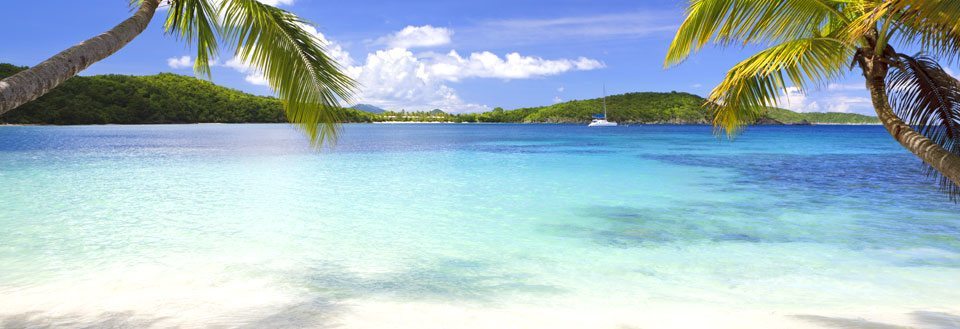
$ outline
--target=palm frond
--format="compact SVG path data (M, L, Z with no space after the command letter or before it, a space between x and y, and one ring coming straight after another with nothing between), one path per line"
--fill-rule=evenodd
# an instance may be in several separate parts
M918 23L926 25L937 26L942 29L954 33L960 33L960 20L956 19L960 16L960 1L950 0L888 0L884 5L889 6L892 10L899 11L911 14L903 18Z
M898 21L901 25L900 32L897 37L897 41L903 45L914 46L924 50L926 54L953 62L960 60L960 19L960 1L893 1L886 5L899 12Z
M928 54L955 61L960 57L960 24L956 17L960 17L960 1L900 0L878 1L866 1L861 3L862 14L853 19L846 29L845 40L849 42L854 42L866 35L875 31L879 32L875 51L879 52L891 41L896 42L899 46L918 47ZM877 29L881 25L888 28Z
M216 30L219 30L216 7L208 0L178 0L171 3L164 27L167 32L185 40L190 45L196 42L197 54L194 66L195 73L210 78L211 74L209 62L217 57L218 49Z
M823 85L832 80L841 76L854 51L852 47L837 39L820 37L789 41L764 50L739 63L730 70L725 78L710 94L709 100L714 106L714 126L733 137L743 126L754 123L765 108L777 105L777 99L781 92L787 91L790 86L795 86L802 91L811 85Z
M933 58L920 54L913 56L898 54L899 64L892 69L887 79L890 92L889 98L894 111L901 119L923 135L953 154L960 155L960 83L943 69ZM927 174L938 178L941 188L954 197L960 196L960 188L949 179L939 174L939 172L928 167Z
M879 23L885 18L889 18L897 10L889 2L861 1L856 4L856 9L852 8L848 11L854 15L849 19L849 23L843 28L844 32L839 35L845 42L852 43L856 43L861 42L861 45L867 46L863 41L865 36L876 30Z
M811 37L818 28L830 24L830 20L837 21L844 21L848 19L840 10L847 1L829 0L693 0L689 6L686 18L678 30L669 48L664 65L669 66L679 63L710 42L726 45L734 42L751 43L778 43Z
M335 140L339 128L336 108L344 101L348 101L354 91L355 82L341 71L340 65L326 54L323 43L314 35L304 29L309 23L286 11L262 3L256 0L224 0L221 7L223 38L235 46L235 57L261 72L283 102L288 119L307 133L314 145L320 145L326 140Z

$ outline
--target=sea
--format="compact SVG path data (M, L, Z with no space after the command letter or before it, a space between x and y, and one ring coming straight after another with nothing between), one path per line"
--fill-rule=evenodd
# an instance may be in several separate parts
M316 149L303 134L285 123L112 126L0 126L0 328L612 328L960 328L960 206L940 191L918 160L897 144L881 126L753 126L732 140L705 126L642 125L594 128L575 125L474 124L344 124L338 142Z

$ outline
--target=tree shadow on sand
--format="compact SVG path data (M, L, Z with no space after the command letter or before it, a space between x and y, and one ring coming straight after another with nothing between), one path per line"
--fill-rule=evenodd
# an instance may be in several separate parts
M199 327L212 328L331 328L340 326L341 315L350 312L350 301L384 297L407 302L433 302L463 304L491 304L508 295L551 295L566 292L562 288L537 282L537 278L532 275L505 270L487 263L470 260L454 259L439 260L416 264L395 271L373 272L358 272L336 263L318 263L305 272L287 273L282 274L296 276L309 291L305 301L293 304L256 310L256 314L225 314L221 317L215 314L202 323L186 323L174 317L158 317L132 311L102 313L97 315L87 314L50 314L39 310L20 314L0 314L0 328L82 328L86 329L103 328Z
M953 329L960 328L960 316L948 313L940 312L919 311L910 313L915 326L907 326L876 322L863 319L859 319L810 315L797 315L792 317L818 325L825 328L850 329L910 329L914 328L919 329Z
M51 315L42 311L34 311L10 315L0 315L0 328L6 329L63 328L96 329L109 328L114 329L131 328L169 328L188 327L253 329L254 328L333 328L339 326L336 318L347 310L344 305L327 300L318 298L286 306L257 315L243 314L238 315L228 315L200 323L183 322L171 317L161 317L139 314L133 311L115 312L107 312L95 315L74 314L58 315ZM242 318L247 315L251 318Z
M321 298L316 298L308 301L294 304L283 308L278 311L261 318L236 327L243 329L270 328L331 328L338 327L337 318L339 315L347 311L347 307L340 303L334 302L330 300Z
M351 271L335 264L318 264L307 278L311 287L319 293L338 299L345 299L375 297L393 297L408 301L430 301L476 303L492 303L504 295L517 294L558 294L566 291L561 288L536 282L533 276L521 273L506 272L482 262L453 259L445 259L408 268L400 271L377 273L362 273Z
M0 314L0 328L10 329L19 328L77 328L88 329L111 328L142 328L151 327L166 319L162 317L150 317L139 315L132 311L122 312L109 312L103 313L93 316L86 316L78 314L60 315L48 315L41 311L32 311L24 313L6 316Z

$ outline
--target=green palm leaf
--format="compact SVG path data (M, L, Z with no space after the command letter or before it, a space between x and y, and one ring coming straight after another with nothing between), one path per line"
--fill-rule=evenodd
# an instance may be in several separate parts
M791 86L795 86L803 90L812 85L822 85L842 75L848 60L853 55L853 48L839 40L831 38L807 38L785 42L762 51L739 63L730 70L725 78L710 94L709 101L715 104L714 113L714 125L732 136L744 126L755 122L765 109L777 105L777 96Z
M339 128L338 109L343 101L348 101L354 92L356 83L342 72L342 67L326 54L323 42L304 27L312 25L290 12L252 0L177 0L171 2L165 26L166 31L197 46L197 56L194 68L197 74L210 76L210 61L218 55L218 37L235 52L234 57L261 73L283 102L288 120L299 127L310 137L313 144L319 146L325 141L335 141Z
M341 67L325 53L324 47L319 39L302 28L309 24L291 13L253 0L230 0L224 2L220 11L223 16L223 34L225 39L234 43L236 50L236 58L261 71L271 87L275 90L284 103L288 119L302 128L316 145L320 145L323 141L336 139L339 119L335 110L340 105L340 101L349 99L353 93L354 81L341 72Z
M190 45L196 43L197 53L194 69L197 74L210 78L211 74L209 61L217 57L218 50L215 30L219 29L219 24L215 19L217 15L216 7L206 0L179 0L171 3L164 27L166 31L183 39Z
M710 95L707 104L714 113L714 126L732 135L745 125L753 123L766 108L777 105L777 96L795 85L802 92L813 85L820 85L839 77L851 61L861 69L875 109L885 127L897 141L941 175L941 186L953 197L960 199L960 94L958 83L937 64L934 58L960 60L960 1L948 0L692 0L686 19L678 31L665 59L665 66L677 64L709 43L728 45L734 42L777 44L735 65ZM898 46L919 47L932 56L910 57L897 53L892 43Z
M902 0L891 0L881 2L865 1L859 5L861 14L853 19L846 29L845 40L852 42L860 41L865 46L864 38L868 36L877 39L873 45L876 52L883 52L885 47L893 40L900 46L918 47L929 54L953 60L957 60L960 55L960 23L957 19L960 15L960 1ZM894 52L890 56L897 56Z
M710 42L727 45L733 42L740 42L744 44L763 42L779 43L813 36L811 32L833 20L844 20L848 19L838 9L846 1L818 0L693 0L688 10L687 17L682 24L669 48L665 61L665 67L677 64Z

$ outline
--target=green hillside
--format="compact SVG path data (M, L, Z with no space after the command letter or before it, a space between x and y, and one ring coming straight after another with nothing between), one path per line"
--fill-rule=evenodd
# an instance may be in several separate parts
M872 124L876 124L880 123L876 117L850 113L826 112L814 112L800 113L778 108L768 108L765 116L777 121L785 123L794 123L807 122L811 123L848 124L862 124L867 123Z
M286 122L280 101L276 98L253 95L187 76L163 73L149 76L107 75L73 77L44 96L0 117L0 123L27 124L140 124L163 123L265 123ZM420 112L388 111L381 113L369 113L384 110L368 105L358 105L357 109L338 109L344 122L419 121L452 122L555 123L587 123L593 115L602 112L602 99L572 100L547 106L506 110L499 108L482 113L450 114L440 109ZM610 96L606 99L609 119L623 123L641 123L708 124L710 115L702 105L705 101L702 97L684 92L638 92ZM841 124L878 123L876 118L857 114L837 113L798 113L782 109L772 108L767 110L765 123L822 123ZM0 63L0 79L26 68Z
M252 95L240 91L219 86L207 81L180 75L163 73L149 76L103 75L73 77L42 97L24 105L0 117L0 123L27 124L140 124L163 123L260 123L287 122L280 102L277 98ZM352 109L341 109L341 115L348 122L370 122L373 116ZM0 78L11 75L26 68L0 63Z
M609 119L620 123L637 124L710 124L710 115L702 105L707 101L699 96L682 92L659 93L655 92L640 92L609 96L606 101ZM518 122L541 123L588 123L594 114L602 113L602 98L585 100L577 100L546 106L505 111L499 108L481 114L464 114L443 119L448 121L461 122ZM766 111L765 117L760 121L765 123L802 124L810 123L833 124L867 124L880 123L875 117L846 113L800 113L778 108L771 108Z
M705 103L703 98L692 94L680 92L661 93L651 92L640 92L609 96L606 100L609 120L627 123L672 123L705 124L709 122L709 117L707 112L701 105ZM590 121L593 114L602 113L602 99L578 100L555 104L549 106L516 110L526 114L523 122L550 122L581 123Z
M385 111L385 110L376 106L371 105L367 104L358 104L351 107L353 109L369 113L376 114L381 114L387 111Z

